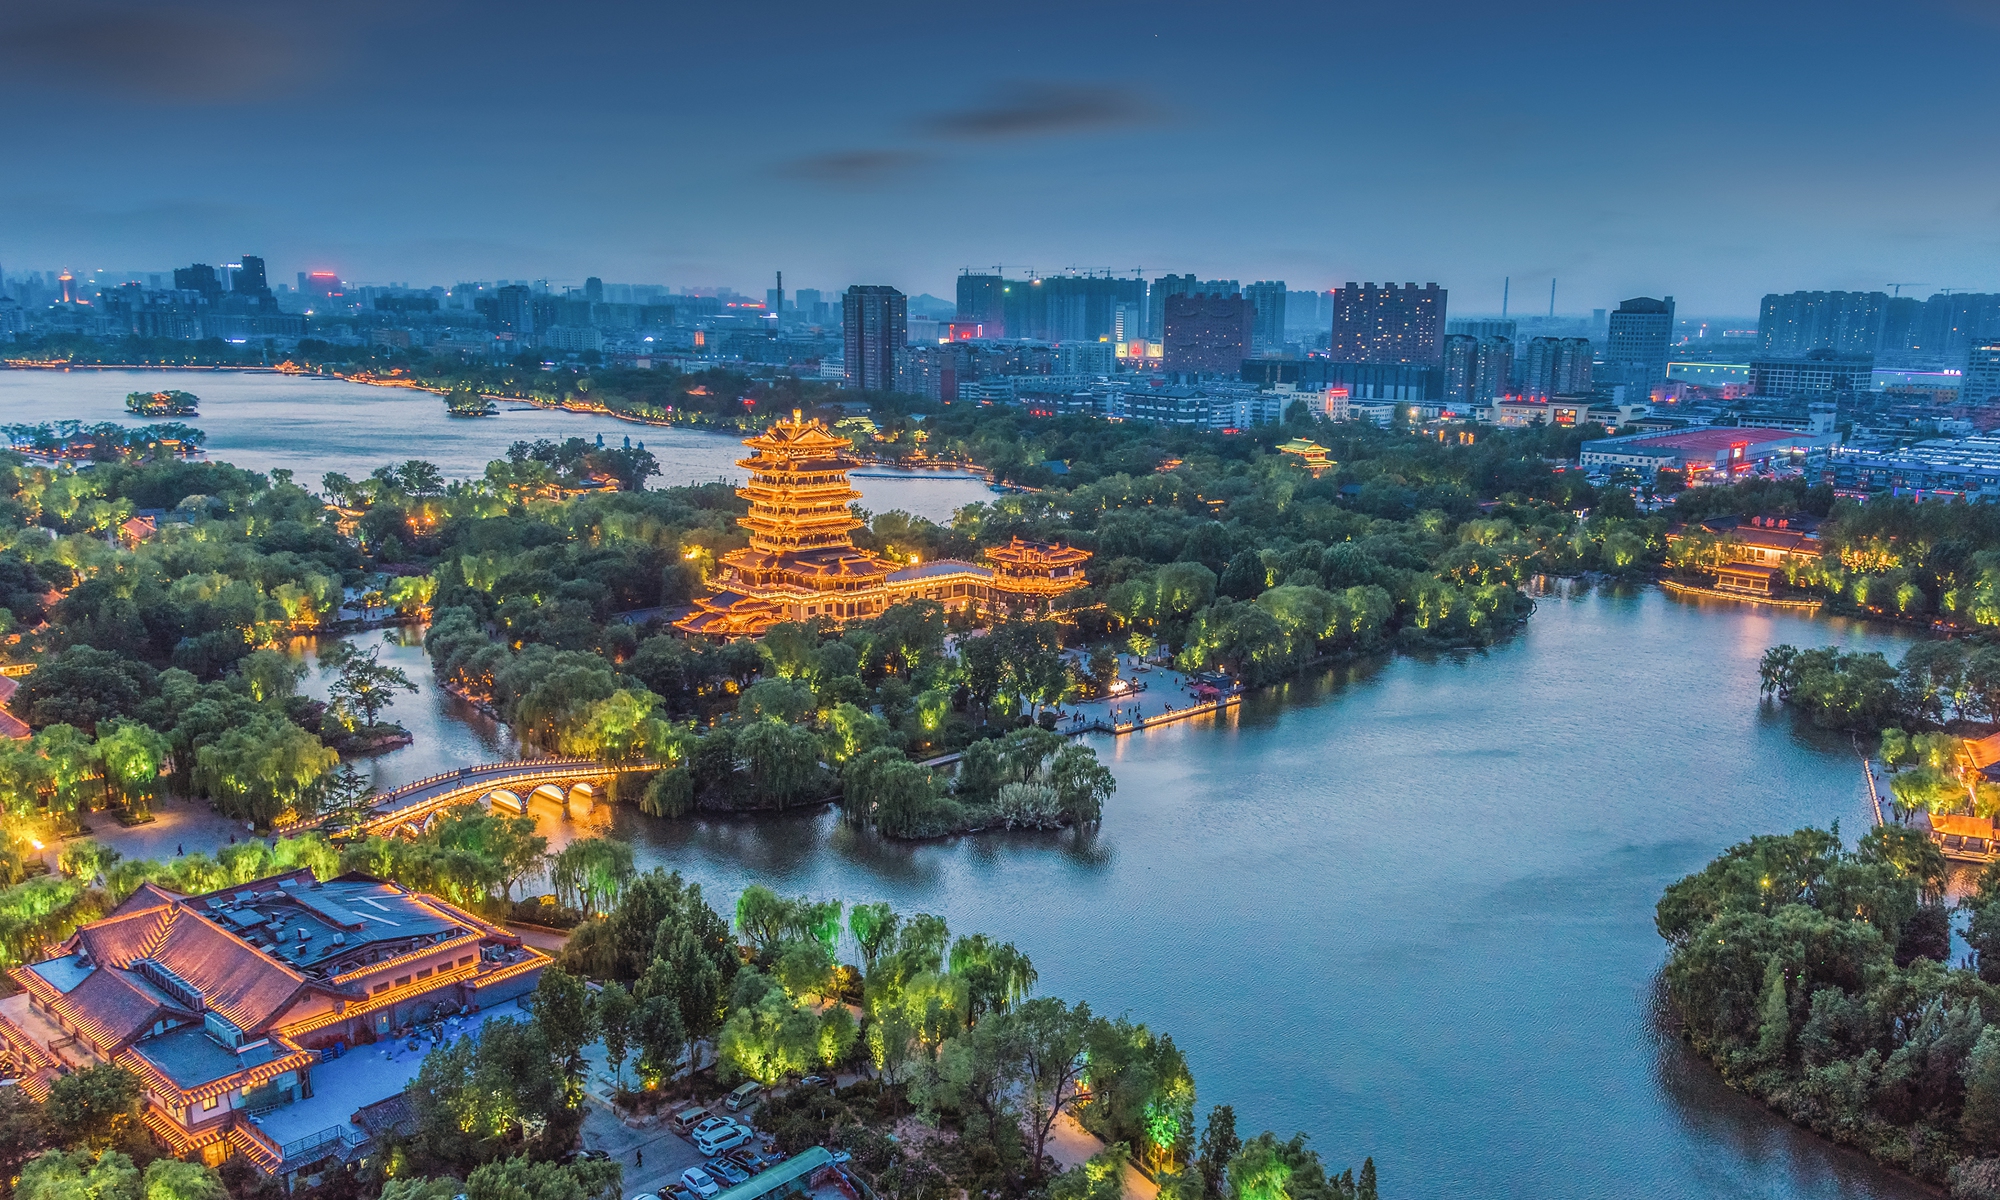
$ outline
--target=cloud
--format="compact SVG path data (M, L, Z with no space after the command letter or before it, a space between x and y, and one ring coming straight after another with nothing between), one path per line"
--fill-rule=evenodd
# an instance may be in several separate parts
M298 64L297 38L250 11L232 11L221 7L81 5L55 12L10 3L0 10L0 65L49 81L159 101L197 103L238 100L257 96Z
M887 184L902 178L930 161L930 156L918 151L886 149L860 149L809 156L784 165L779 172L789 177L832 186L867 187Z
M1120 87L1050 83L1005 84L983 105L930 117L922 125L932 135L961 140L980 140L1057 135L1091 129L1129 126L1158 117L1157 107L1140 93Z

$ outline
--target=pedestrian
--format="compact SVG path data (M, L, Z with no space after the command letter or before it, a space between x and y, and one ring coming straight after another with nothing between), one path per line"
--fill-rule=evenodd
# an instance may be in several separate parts
M184 856L184 844L177 844L177 856Z
M236 843L236 839L232 833L229 837L228 842L232 845Z
M643 1167L643 1147L639 1147L635 1152L635 1168L639 1167Z

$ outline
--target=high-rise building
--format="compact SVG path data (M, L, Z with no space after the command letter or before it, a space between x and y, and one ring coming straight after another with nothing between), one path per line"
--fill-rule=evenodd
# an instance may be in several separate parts
M1162 367L1169 372L1239 375L1251 342L1252 308L1246 297L1200 293L1168 296L1165 304Z
M1445 338L1442 353L1444 380L1444 399L1449 403L1464 406L1489 404L1497 397L1507 394L1511 385L1513 362L1513 344L1505 337L1478 337L1454 333Z
M843 307L843 326L845 378L849 387L867 391L893 390L896 376L896 359L907 341L907 298L898 289L882 285L854 285L845 292Z
M1286 341L1303 343L1309 349L1320 345L1330 326L1331 312L1329 293L1317 291L1291 291L1286 296Z
M586 278L583 289L585 299L589 302L595 304L604 303L605 298L603 280L599 277L592 276Z
M1760 347L1766 355L1774 357L1800 357L1819 349L1843 355L1874 354L1881 346L1885 313L1890 297L1882 292L1803 291L1786 294L1768 294L1763 298L1759 322Z
M2000 338L2000 294L1975 293L1935 294L1925 302L1907 350L1942 367L1956 367L1962 362L1973 342L1983 339Z
M1005 324L1006 281L998 274L972 274L968 272L958 277L955 320L979 326L987 338L1000 338L1008 336Z
M1961 402L1972 405L1988 405L2000 403L2000 337L1971 338L1963 371L1960 394Z
M1197 290L1197 277L1191 273L1184 275L1168 274L1153 281L1148 297L1148 320L1144 335L1150 340L1161 340L1164 328L1165 303L1170 296L1190 294Z
M260 256L244 255L233 280L232 290L237 294L253 296L261 296L268 291L265 262Z
M1872 383L1874 360L1873 354L1841 355L1826 349L1818 349L1803 357L1756 359L1750 363L1750 393L1755 396L1786 398L1802 395L1839 394L1849 395L1868 391Z
M1588 395L1592 385L1593 349L1588 338L1535 337L1528 342L1520 371L1522 395L1535 398Z
M1348 283L1332 294L1333 308L1329 354L1334 361L1436 365L1441 361L1441 338L1445 324L1447 291L1430 282L1420 290L1414 282L1403 286Z
M1609 315L1605 359L1606 384L1626 387L1628 403L1643 400L1665 381L1669 347L1673 326L1674 303L1672 295L1663 300L1644 297L1628 299Z
M1446 323L1446 334L1466 335L1478 338L1503 337L1511 341L1517 339L1519 322L1511 318L1453 318Z
M1258 281L1243 289L1243 295L1253 308L1251 350L1252 355L1269 355L1281 352L1287 342L1286 327L1287 290L1284 281Z
M500 329L521 336L532 335L536 329L534 298L529 287L521 284L512 284L495 289L496 316Z
M1134 311L1145 299L1144 281L1102 276L1063 276L1001 281L1001 320L1004 336L1056 342L1109 341L1115 337L1118 310Z
M209 264L197 263L187 267L173 270L175 290L197 292L211 299L217 298L222 294L223 288L215 267Z

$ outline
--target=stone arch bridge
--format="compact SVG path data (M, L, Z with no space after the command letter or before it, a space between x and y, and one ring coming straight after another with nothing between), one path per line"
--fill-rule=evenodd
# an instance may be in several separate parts
M414 781L377 796L371 814L354 828L355 835L413 836L424 831L442 810L473 801L496 811L521 814L532 808L552 808L572 817L584 816L606 797L606 786L621 775L654 772L669 764L649 760L615 763L581 757L552 757L472 766ZM326 823L322 821L300 825L301 829Z

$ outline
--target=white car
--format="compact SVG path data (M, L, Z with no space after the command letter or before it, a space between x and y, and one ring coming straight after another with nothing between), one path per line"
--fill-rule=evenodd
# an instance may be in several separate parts
M735 1126L735 1122L721 1117L710 1117L696 1124L690 1132L691 1137L697 1138L714 1136Z
M684 1170L680 1177L682 1182L688 1189L704 1199L717 1195L721 1189L720 1184L702 1168L691 1167Z
M752 1133L747 1127L731 1122L727 1128L706 1134L698 1134L692 1139L696 1147L704 1157L712 1157L722 1152L747 1143L752 1139Z

